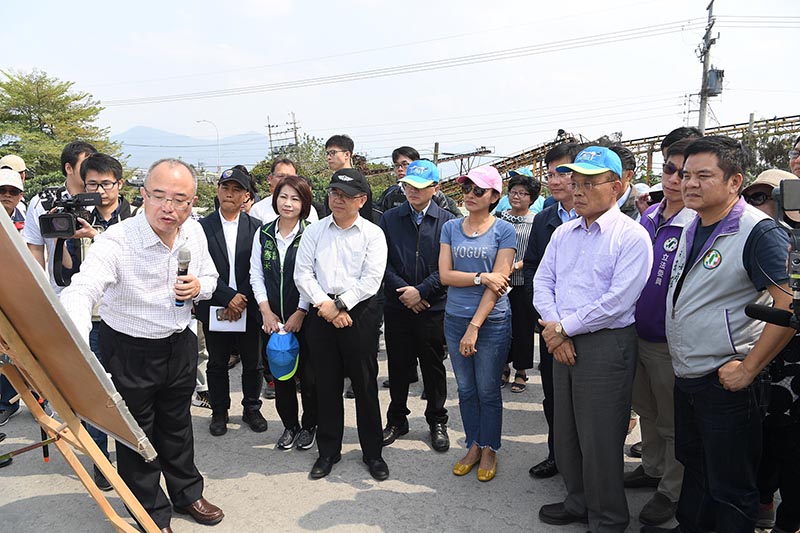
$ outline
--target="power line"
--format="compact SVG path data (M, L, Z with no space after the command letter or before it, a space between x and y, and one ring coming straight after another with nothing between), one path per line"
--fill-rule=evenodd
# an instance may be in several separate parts
M296 88L309 87L369 79L435 70L523 57L553 52L665 35L684 31L701 27L695 18L688 21L680 21L625 30L528 46L438 60L342 74L228 89L148 97L112 100L106 101L102 104L108 107L191 100L228 96L234 96Z

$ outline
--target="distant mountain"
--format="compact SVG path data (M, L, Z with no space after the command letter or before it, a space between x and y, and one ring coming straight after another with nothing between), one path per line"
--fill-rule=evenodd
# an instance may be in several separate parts
M128 167L147 168L152 162L165 157L177 157L189 163L215 171L218 163L217 146L216 140L198 139L144 126L136 126L124 132L110 136L112 140L121 142L123 152L129 156ZM269 141L267 136L256 132L252 132L219 138L219 163L222 168L228 168L236 164L244 164L249 168L265 157L268 151Z

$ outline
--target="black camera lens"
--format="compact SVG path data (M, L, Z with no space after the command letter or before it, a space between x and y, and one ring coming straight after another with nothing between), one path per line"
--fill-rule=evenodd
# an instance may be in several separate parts
M53 228L55 231L62 232L66 231L70 229L70 219L67 217L60 217L51 219Z

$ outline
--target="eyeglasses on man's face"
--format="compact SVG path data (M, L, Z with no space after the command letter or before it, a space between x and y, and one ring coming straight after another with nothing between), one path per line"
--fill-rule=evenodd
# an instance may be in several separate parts
M101 182L85 182L85 190L88 192L95 192L101 189L104 191L109 191L120 182L118 181L105 181Z
M185 211L189 209L193 201L193 198L187 199L183 199L169 198L161 192L152 192L145 188L144 187L145 194L152 204L156 206L162 206L169 202L176 211Z

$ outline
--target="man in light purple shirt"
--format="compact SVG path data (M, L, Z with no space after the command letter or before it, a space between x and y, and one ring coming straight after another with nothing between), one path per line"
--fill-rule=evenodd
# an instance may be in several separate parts
M593 532L625 532L629 518L622 477L623 459L621 452L627 431L636 357L636 333L633 327L635 304L646 281L652 264L652 249L647 231L619 210L615 200L624 186L620 179L622 168L619 157L607 148L591 146L577 156L574 163L558 167L559 172L572 171L571 186L578 219L564 223L554 232L534 278L534 304L541 317L542 335L555 360L553 371L555 414L555 452L557 465L564 479L568 497L562 502L543 506L538 513L544 523L560 525L588 521Z

